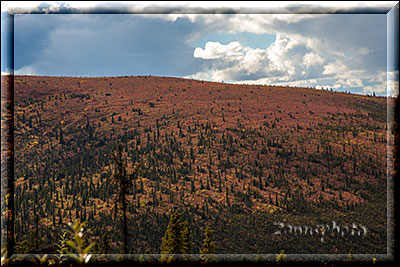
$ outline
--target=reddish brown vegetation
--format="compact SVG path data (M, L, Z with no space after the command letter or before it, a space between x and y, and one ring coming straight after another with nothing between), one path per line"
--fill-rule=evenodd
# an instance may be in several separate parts
M248 212L260 211L272 214L278 210L291 213L306 213L314 209L344 211L366 202L374 202L385 198L387 142L386 106L393 107L392 99L357 95L305 88L252 85L236 85L175 78L150 76L90 78L16 76L15 81L16 157L16 185L21 188L32 179L39 179L44 170L55 176L59 174L53 165L66 170L60 161L94 151L104 151L122 141L132 165L137 161L142 162L146 172L137 182L139 187L142 179L143 189L128 197L135 212L153 211L162 215L178 205L182 208L195 207L208 213L229 207ZM78 176L81 182L101 188L108 179L101 178L108 170L110 163L101 162L110 155L94 155L99 166L90 166ZM64 193L63 187L70 176L54 178L57 195L52 207L61 211L60 197L65 199L65 210L82 215L82 211L71 205L84 197ZM112 213L112 205L88 192L85 203L89 203L86 214L91 214L94 206L98 214ZM59 163L51 165L45 162L59 158ZM85 167L85 160L70 168ZM42 222L51 225L51 217L45 217ZM135 133L129 138L123 138L128 133ZM173 157L169 161L164 159L169 154ZM87 137L92 128L92 139ZM34 188L42 188L34 182Z

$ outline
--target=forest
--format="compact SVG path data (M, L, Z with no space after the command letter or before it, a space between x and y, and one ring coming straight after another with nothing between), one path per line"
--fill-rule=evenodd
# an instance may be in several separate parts
M151 255L160 254L157 260L171 261L177 259L163 254L191 255L200 262L214 260L206 254L228 255L237 254L267 255L313 254L384 254L387 250L387 179L391 176L395 128L396 124L388 119L387 110L394 107L394 98L356 95L316 89L260 85L237 85L176 78L147 76L90 78L64 77L15 76L14 81L14 208L15 254L60 254L73 250L80 261L85 262L79 255L92 253L94 262L107 254L132 254L142 261L150 261ZM287 234L276 234L277 224L318 227L334 222L341 226L348 226L348 234L325 234L322 242L321 233L301 234L285 228ZM354 224L365 227L365 235L352 231ZM7 118L3 114L5 103L2 96L2 129Z

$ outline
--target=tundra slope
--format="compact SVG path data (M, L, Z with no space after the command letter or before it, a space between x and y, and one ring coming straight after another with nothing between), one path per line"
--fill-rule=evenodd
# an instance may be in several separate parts
M24 240L33 228L45 239L55 241L55 232L67 222L76 218L87 220L91 235L97 239L107 230L113 245L118 246L119 234L114 201L117 191L112 179L110 150L118 144L122 144L131 169L138 162L142 163L142 174L135 180L129 197L129 215L131 219L131 252L138 253L148 249L158 254L163 231L168 223L168 216L174 208L182 211L193 227L195 246L200 246L202 230L207 223L216 230L217 253L277 253L284 248L286 253L348 253L350 248L355 253L386 253L386 190L388 146L392 146L392 140L387 138L387 106L392 107L394 99L379 97L372 97L305 88L252 85L237 85L167 77L144 76L91 78L16 76L14 81L15 95L15 147L16 225L17 239ZM355 223L364 225L369 231L366 238L327 237L323 246L318 238L273 235L277 229L273 223L279 221L299 225L337 222L342 225Z

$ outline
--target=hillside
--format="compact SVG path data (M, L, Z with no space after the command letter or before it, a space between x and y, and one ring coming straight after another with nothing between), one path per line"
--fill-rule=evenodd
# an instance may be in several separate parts
M391 109L393 99L357 95L305 88L252 85L238 85L165 77L148 76L89 78L16 76L14 81L16 226L17 242L27 239L32 231L37 231L44 244L57 241L57 234L69 222L77 218L88 221L89 236L97 241L106 231L116 253L121 240L114 205L116 186L113 182L110 153L118 144L122 145L130 169L141 162L141 172L129 194L130 242L131 253L143 253L147 248L153 253L159 253L159 246L172 210L180 210L192 227L196 249L200 246L206 224L216 230L217 253L278 253L283 249L288 253L350 253L386 253L386 203L387 147L393 144L387 138L387 104ZM278 229L274 221L299 226L304 225L332 224L333 220L340 226L364 225L368 231L367 236L326 236L323 243L319 237L293 234L273 235Z

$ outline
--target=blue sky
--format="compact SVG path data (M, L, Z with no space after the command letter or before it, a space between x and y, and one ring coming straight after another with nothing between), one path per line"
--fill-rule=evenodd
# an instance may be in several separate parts
M356 93L386 95L387 78L398 78L398 67L387 71L387 14L206 14L24 14L14 16L14 69L16 74L64 76L106 76L139 75L173 76L234 83L270 84L325 88ZM2 61L2 72L7 71ZM392 88L388 94L399 88L397 83L397 89ZM45 7L51 6L40 4Z

